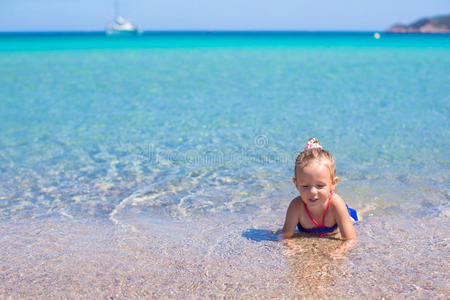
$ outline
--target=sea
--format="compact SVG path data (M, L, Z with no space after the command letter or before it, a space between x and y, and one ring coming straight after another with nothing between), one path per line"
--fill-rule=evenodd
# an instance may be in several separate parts
M381 32L378 40L372 32L146 32L138 36L112 37L99 33L0 33L0 298L105 299L319 299L354 298L385 299L448 299L450 295L450 182L450 34L391 34ZM364 220L355 224L359 244L347 253L345 259L334 260L329 254L343 243L337 239L298 235L287 242L279 241L274 233L282 227L287 207L298 194L292 182L295 157L310 137L315 137L335 156L339 181L337 192Z

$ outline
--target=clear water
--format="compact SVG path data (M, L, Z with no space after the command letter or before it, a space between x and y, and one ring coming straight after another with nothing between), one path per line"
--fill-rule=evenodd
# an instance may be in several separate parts
M15 297L119 297L192 298L219 297L335 298L347 296L401 298L448 298L450 187L449 183L450 35L384 35L376 41L370 33L178 33L145 35L131 38L110 38L98 35L0 35L0 294ZM289 246L277 241L268 230L281 228L287 206L296 193L291 181L294 158L309 137L317 137L335 157L340 183L337 190L349 205L364 213L365 222L355 225L360 241L343 262L330 260L329 253L339 245L339 241L299 237Z

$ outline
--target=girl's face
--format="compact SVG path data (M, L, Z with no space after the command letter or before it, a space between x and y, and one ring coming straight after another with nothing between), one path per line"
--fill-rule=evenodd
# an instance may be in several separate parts
M314 161L302 169L297 171L296 178L293 178L293 181L304 203L309 207L316 207L325 206L329 197L331 192L335 189L338 181L337 177L332 179L330 175L330 168L326 164L326 162L318 161Z

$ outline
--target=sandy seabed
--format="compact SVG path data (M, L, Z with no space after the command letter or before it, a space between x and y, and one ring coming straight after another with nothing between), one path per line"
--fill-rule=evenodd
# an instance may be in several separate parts
M231 215L217 220L209 218L200 218L187 221L143 218L122 218L118 224L105 220L46 219L22 221L1 221L0 226L0 298L41 298L84 298L107 299L142 298L219 298L252 299L256 298L305 299L347 297L378 298L448 298L450 294L449 283L446 275L448 268L448 245L445 241L425 241L420 235L408 235L379 222L362 224L356 228L361 239L358 247L350 252L345 260L332 260L329 254L341 244L340 240L297 237L287 244L276 240L267 225L278 221L272 216L260 216L253 218ZM382 239L374 238L380 230L396 230L399 236L394 234ZM391 237L398 240L397 244L388 241Z

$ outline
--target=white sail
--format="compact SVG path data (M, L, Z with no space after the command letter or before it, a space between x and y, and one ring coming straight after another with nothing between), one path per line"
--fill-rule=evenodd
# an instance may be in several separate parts
M134 25L128 20L120 16L118 16L118 0L115 0L115 17L116 15L114 22L111 23L107 25L106 32L109 35L134 35L138 33L139 33L138 28Z
M137 34L138 30L136 26L134 25L129 21L124 18L119 16L116 19L113 23L108 24L106 32L111 35L112 34Z

